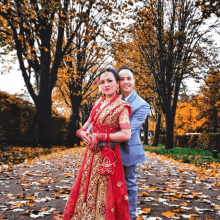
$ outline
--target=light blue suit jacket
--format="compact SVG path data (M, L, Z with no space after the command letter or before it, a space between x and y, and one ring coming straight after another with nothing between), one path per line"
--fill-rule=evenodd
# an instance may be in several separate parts
M126 145L121 145L121 153L122 161L124 166L129 166L137 164L146 160L146 159L143 148L140 138L140 132L141 126L145 120L149 111L150 107L148 103L144 100L134 91L133 91L127 101L131 104L132 109L132 113L130 118L131 130L131 136L130 141L128 141Z

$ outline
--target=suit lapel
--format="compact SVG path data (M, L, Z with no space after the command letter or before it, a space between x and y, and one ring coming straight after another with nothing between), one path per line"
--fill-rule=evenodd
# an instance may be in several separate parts
M131 104L134 100L136 98L137 94L135 91L136 90L134 90L131 95L128 99L127 101Z

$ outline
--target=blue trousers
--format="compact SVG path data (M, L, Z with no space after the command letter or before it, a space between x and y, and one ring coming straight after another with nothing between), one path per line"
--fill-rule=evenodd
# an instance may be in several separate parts
M133 165L131 166L123 166L124 170L125 177L128 194L128 198L129 206L130 216L131 220L134 220L136 217L137 198L138 196L138 187L136 181L136 169L137 165Z

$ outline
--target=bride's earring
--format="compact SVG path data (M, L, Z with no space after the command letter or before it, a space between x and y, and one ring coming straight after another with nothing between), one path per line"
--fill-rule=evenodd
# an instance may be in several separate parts
M99 86L99 94L100 92L103 97L104 94L103 89L102 91L100 84Z
M117 86L116 91L118 95L120 91L119 89L119 86Z

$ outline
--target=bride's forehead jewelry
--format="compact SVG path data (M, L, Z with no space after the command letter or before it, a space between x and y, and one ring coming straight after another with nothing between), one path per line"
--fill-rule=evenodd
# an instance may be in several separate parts
M104 74L106 76L110 73L106 71Z

